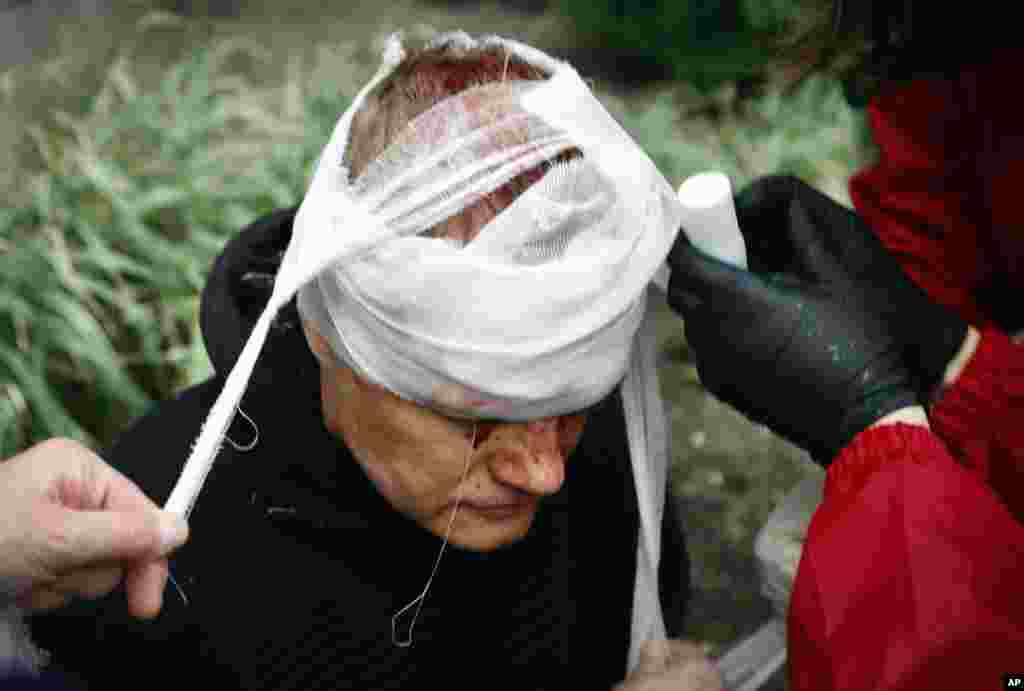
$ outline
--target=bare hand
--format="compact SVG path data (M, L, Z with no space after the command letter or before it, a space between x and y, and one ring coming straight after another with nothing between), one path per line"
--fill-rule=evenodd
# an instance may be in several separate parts
M167 555L188 540L188 529L183 520L160 510L139 488L87 448L72 440L54 438L0 463L0 594L15 595L19 605L30 611L45 611L66 605L72 597L98 598L110 593L124 577L130 611L135 618L150 619L159 614L168 575Z
M721 678L714 666L697 644L689 641L673 639L665 641L648 641L641 650L637 668L621 683L616 686L613 691L722 691L723 685Z

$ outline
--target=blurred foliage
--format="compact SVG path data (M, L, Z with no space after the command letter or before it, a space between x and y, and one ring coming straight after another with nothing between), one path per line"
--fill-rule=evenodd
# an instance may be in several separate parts
M753 96L740 97L734 85L728 84L705 97L684 88L665 89L645 104L630 103L610 97L605 99L615 114L672 184L677 185L690 175L716 168L729 176L736 190L759 176L775 172L793 173L843 203L850 204L845 182L853 172L867 164L875 156L864 112L851 109L846 101L842 85L836 78L813 74L794 85L767 84Z
M782 49L826 21L830 3L814 0L597 0L558 0L558 8L566 17L570 17L578 40L593 50L606 54L611 60L624 59L637 61L642 69L692 84L702 90L712 89L726 82L760 77Z
M0 453L5 457L49 435L70 436L92 444L105 444L150 403L210 374L197 323L199 293L210 265L228 237L260 214L301 200L306 174L349 99L324 76L346 62L344 49L322 50L313 68L291 61L285 83L261 90L225 66L237 52L268 60L259 49L240 40L225 40L196 51L167 68L159 83L143 83L132 74L134 42L112 63L98 92L85 103L79 116L54 111L51 121L25 126L43 163L0 212ZM152 14L139 23L139 40L154 26L180 21L172 15Z

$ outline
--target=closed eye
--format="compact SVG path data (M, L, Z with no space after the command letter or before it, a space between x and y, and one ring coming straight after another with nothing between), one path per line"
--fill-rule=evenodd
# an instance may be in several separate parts
M488 437L494 428L509 422L497 419L479 419L475 420L457 418L449 416L438 415L468 440L474 439L475 432L474 448L479 447ZM590 413L596 408L596 404L576 412L560 416L558 429L560 445L568 451L578 442Z

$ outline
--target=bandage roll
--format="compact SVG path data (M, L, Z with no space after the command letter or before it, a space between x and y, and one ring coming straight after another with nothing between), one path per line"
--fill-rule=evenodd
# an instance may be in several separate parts
M703 252L740 268L747 269L747 260L745 244L739 228L730 182L727 176L719 172L705 172L687 178L679 187L678 196L682 211L682 229L692 244Z

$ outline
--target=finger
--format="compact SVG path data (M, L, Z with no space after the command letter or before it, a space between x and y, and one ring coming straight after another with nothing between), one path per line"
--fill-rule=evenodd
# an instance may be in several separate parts
M96 456L96 461L92 470L94 481L101 486L103 491L97 495L103 498L98 505L89 507L98 510L107 510L140 513L155 513L161 511L159 507L133 482L119 471Z
M645 642L641 647L639 653L638 662L634 674L640 676L659 673L665 669L669 656L669 649L668 642L663 639L653 639Z
M859 245L862 238L873 238L874 235L858 215L823 192L801 180L794 178L792 208L800 208L811 219L826 247L831 250L833 256L842 257L845 251Z
M833 233L831 226L838 222L833 213L829 213L825 216L800 200L793 203L790 208L788 224L789 232L792 238L796 273L819 280L827 280L843 274L834 248L830 246L829 236Z
M862 217L849 209L836 204L839 210L834 212L823 232L825 236L823 241L830 249L834 257L840 258L842 265L851 277L869 276L905 275L899 261L885 246L877 235Z
M697 298L702 301L706 301L719 290L720 285L724 286L735 280L735 275L738 270L705 253L692 244L682 231L671 248L668 259L671 269L669 285L669 294L684 292Z
M102 505L95 508L141 515L144 514L155 515L161 543L158 556L165 556L188 540L188 525L183 517L162 510L133 482L117 470L97 457L98 463L96 470L98 481L102 483L105 491Z
M89 487L82 493L87 503L79 508L87 510L76 512L77 521L66 517L64 521L75 553L64 557L81 558L86 562L65 565L73 567L92 561L130 560L137 558L164 556L184 543L188 538L187 524L180 517L163 511L133 482L98 456L83 447L73 447L80 469L78 474Z
M693 661L686 663L685 670L686 677L688 684L681 687L698 691L723 691L724 687L724 683L719 672L709 661Z
M793 262L793 245L788 233L788 211L794 197L798 179L789 175L769 175L755 180L738 194L735 199L737 218L746 247L750 269L756 272L780 272L789 269Z
M671 639L666 642L668 661L669 664L681 664L690 661L699 661L706 660L706 656L702 647L698 644L692 641L676 639Z
M24 610L34 613L45 612L60 608L66 606L72 597L69 594L60 592L47 588L40 587L32 590L18 598L18 606Z
M760 218L772 217L781 218L785 213L794 195L795 185L799 184L799 179L794 176L785 174L769 174L757 178L739 192L736 196L735 202L738 216L755 222Z
M105 596L115 589L122 579L124 574L123 569L117 565L85 568L61 575L50 587L52 590L69 595L83 597L89 599L95 599Z
M167 559L161 559L147 563L136 565L128 571L125 581L129 612L138 619L148 620L156 617L162 609L163 601L163 595L167 582L169 570Z
M729 308L730 304L745 304L753 300L759 303L772 289L758 275L723 262L702 252L680 234L669 255L669 261L672 268L669 285L669 296L673 301L680 293L694 296L703 302Z
M752 270L761 273L793 273L818 279L836 268L830 260L846 265L870 254L858 249L864 242L873 240L873 234L856 214L827 195L795 176L768 176L755 181L737 196L737 214L745 240Z
M73 510L53 505L51 510L57 514L49 518L55 524L52 560L56 563L58 571L72 570L103 562L140 560L160 557L184 543L187 538L187 527L175 525L175 517L160 511Z

